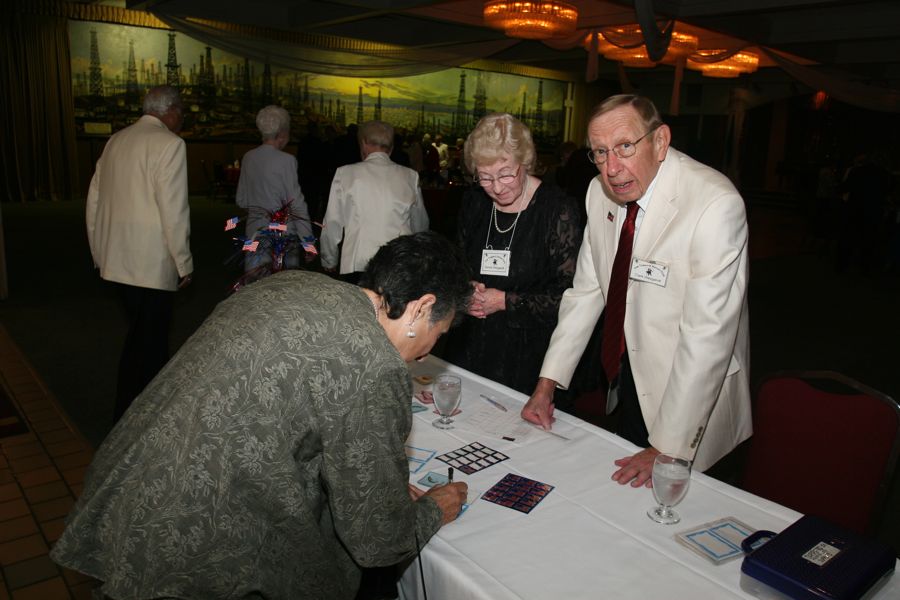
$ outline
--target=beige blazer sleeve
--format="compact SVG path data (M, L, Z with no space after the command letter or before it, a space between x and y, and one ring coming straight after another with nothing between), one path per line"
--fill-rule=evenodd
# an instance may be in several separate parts
M155 195L163 233L168 251L174 261L179 277L183 277L193 272L192 254L189 247L190 231L190 217L188 199L187 166L185 142L177 137L163 149L158 166L159 174L154 178L156 191Z

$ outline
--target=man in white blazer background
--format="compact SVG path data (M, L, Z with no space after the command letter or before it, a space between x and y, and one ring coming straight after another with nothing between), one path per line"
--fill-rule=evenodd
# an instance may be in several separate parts
M743 200L727 177L670 147L671 133L651 101L637 95L612 96L596 107L587 125L591 157L600 174L591 183L586 198L588 221L572 287L564 293L556 326L535 391L522 411L522 417L549 429L553 420L553 387L567 387L593 328L605 308L603 364L611 385L609 402L620 406L619 434L644 449L618 461L612 479L635 486L649 485L655 456L661 452L691 459L696 470L706 470L752 434L748 371L749 367L747 222ZM616 340L613 304L625 310L618 329L625 339ZM612 277L617 253L622 252L621 277ZM633 238L630 258L627 252L629 220Z
M382 245L400 236L428 230L429 218L425 208L417 172L389 160L394 142L394 129L389 123L375 120L364 123L359 127L358 138L362 161L338 168L332 182L320 240L322 266L328 272L333 273L338 270L343 279L356 284L370 259Z
M193 265L189 244L190 223L185 142L177 134L183 125L183 108L178 90L167 85L148 90L143 103L143 115L137 122L113 135L108 141L96 166L86 201L86 222L90 249L101 278L115 285L128 320L128 331L119 364L114 422L118 420L134 399L169 359L168 338L175 291L190 283Z

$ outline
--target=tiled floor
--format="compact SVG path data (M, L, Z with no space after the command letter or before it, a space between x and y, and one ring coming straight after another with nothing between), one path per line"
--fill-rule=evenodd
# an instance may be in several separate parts
M29 425L29 433L0 438L0 593L0 600L38 600L89 599L95 582L86 576L57 566L48 557L49 549L62 532L65 517L81 490L84 473L93 453L89 444L69 421L2 326L0 326L0 382Z

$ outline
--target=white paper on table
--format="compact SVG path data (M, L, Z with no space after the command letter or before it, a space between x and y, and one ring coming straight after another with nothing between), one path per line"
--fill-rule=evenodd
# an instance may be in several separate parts
M519 410L508 410L504 412L484 400L479 398L476 402L467 402L468 415L465 420L466 424L490 436L497 438L512 438L516 441L522 441L533 433L532 427L520 417Z

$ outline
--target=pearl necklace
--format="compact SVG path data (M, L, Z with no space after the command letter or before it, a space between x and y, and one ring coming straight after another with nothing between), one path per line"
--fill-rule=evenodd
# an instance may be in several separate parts
M492 203L492 219L495 230L501 234L505 234L514 229L520 216L522 211L521 209L516 213L516 217L512 224L505 229L501 229L498 224L496 204ZM527 195L528 187L528 176L526 172L526 176L522 194L519 199L520 201Z

